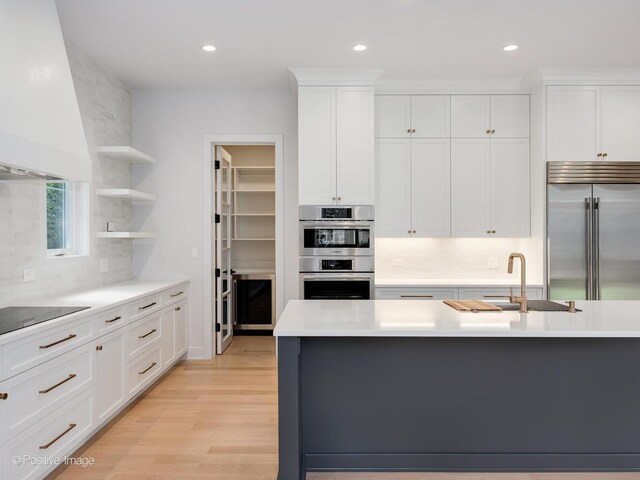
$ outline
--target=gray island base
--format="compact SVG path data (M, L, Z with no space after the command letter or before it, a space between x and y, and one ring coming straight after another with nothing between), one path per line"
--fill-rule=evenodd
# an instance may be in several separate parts
M534 336L522 334L522 327L509 320L509 329L520 330L518 335L475 336L462 334L447 336L384 335L365 333L361 336L323 335L316 328L310 336L294 335L293 324L284 324L278 337L279 413L279 480L301 480L310 471L640 471L640 338L619 335L591 336Z

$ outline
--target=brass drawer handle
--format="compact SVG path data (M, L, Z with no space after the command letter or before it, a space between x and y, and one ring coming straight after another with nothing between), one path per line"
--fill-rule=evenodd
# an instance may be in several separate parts
M171 299L172 298L182 295L184 292L184 291L180 291L180 292L173 294L170 295Z
M147 305L142 307L138 307L138 310L144 310L151 307L156 305L157 303L155 302L153 302Z
M123 318L120 316L116 316L116 317L110 320L105 320L105 323L112 323L121 319Z
M97 351L101 351L103 350L103 346L101 345L97 345L96 348Z
M177 307L176 306L175 311L180 311L181 309L181 307Z
M47 449L72 430L75 426L76 428L77 424L69 424L68 428L50 442L44 445L39 446L39 449Z
M432 295L400 295L400 298L434 298L434 296Z
M38 348L43 349L47 349L54 346L72 339L76 337L78 335L74 334L70 334L67 338L62 339L46 345L42 345Z
M8 393L0 393L0 400L4 400L8 399Z
M40 390L39 393L42 394L46 394L60 386L76 377L76 374L69 374L69 376L65 379L50 387L44 390Z
M152 330L145 334L137 337L140 339L142 339L156 332L158 330L156 329L152 329Z
M143 375L155 366L156 366L156 362L153 362L151 365L144 370L140 372L139 373L138 371L139 375Z

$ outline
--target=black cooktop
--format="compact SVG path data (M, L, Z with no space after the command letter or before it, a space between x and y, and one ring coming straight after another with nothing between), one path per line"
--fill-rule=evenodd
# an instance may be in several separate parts
M57 318L83 310L90 308L85 306L81 307L28 307L16 306L12 307L0 308L0 334L4 334L10 332Z

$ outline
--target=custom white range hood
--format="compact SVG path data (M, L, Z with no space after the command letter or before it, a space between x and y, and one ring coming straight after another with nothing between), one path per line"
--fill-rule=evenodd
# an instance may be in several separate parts
M1 169L0 179L41 178L57 178L81 181L91 181L91 163L68 60L54 0L0 0L0 165L7 167Z

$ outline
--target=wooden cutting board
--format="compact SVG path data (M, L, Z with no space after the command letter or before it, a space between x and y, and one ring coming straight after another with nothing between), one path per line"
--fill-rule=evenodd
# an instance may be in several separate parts
M463 312L501 312L502 308L498 306L490 304L486 302L477 300L444 300L444 303L458 311Z

